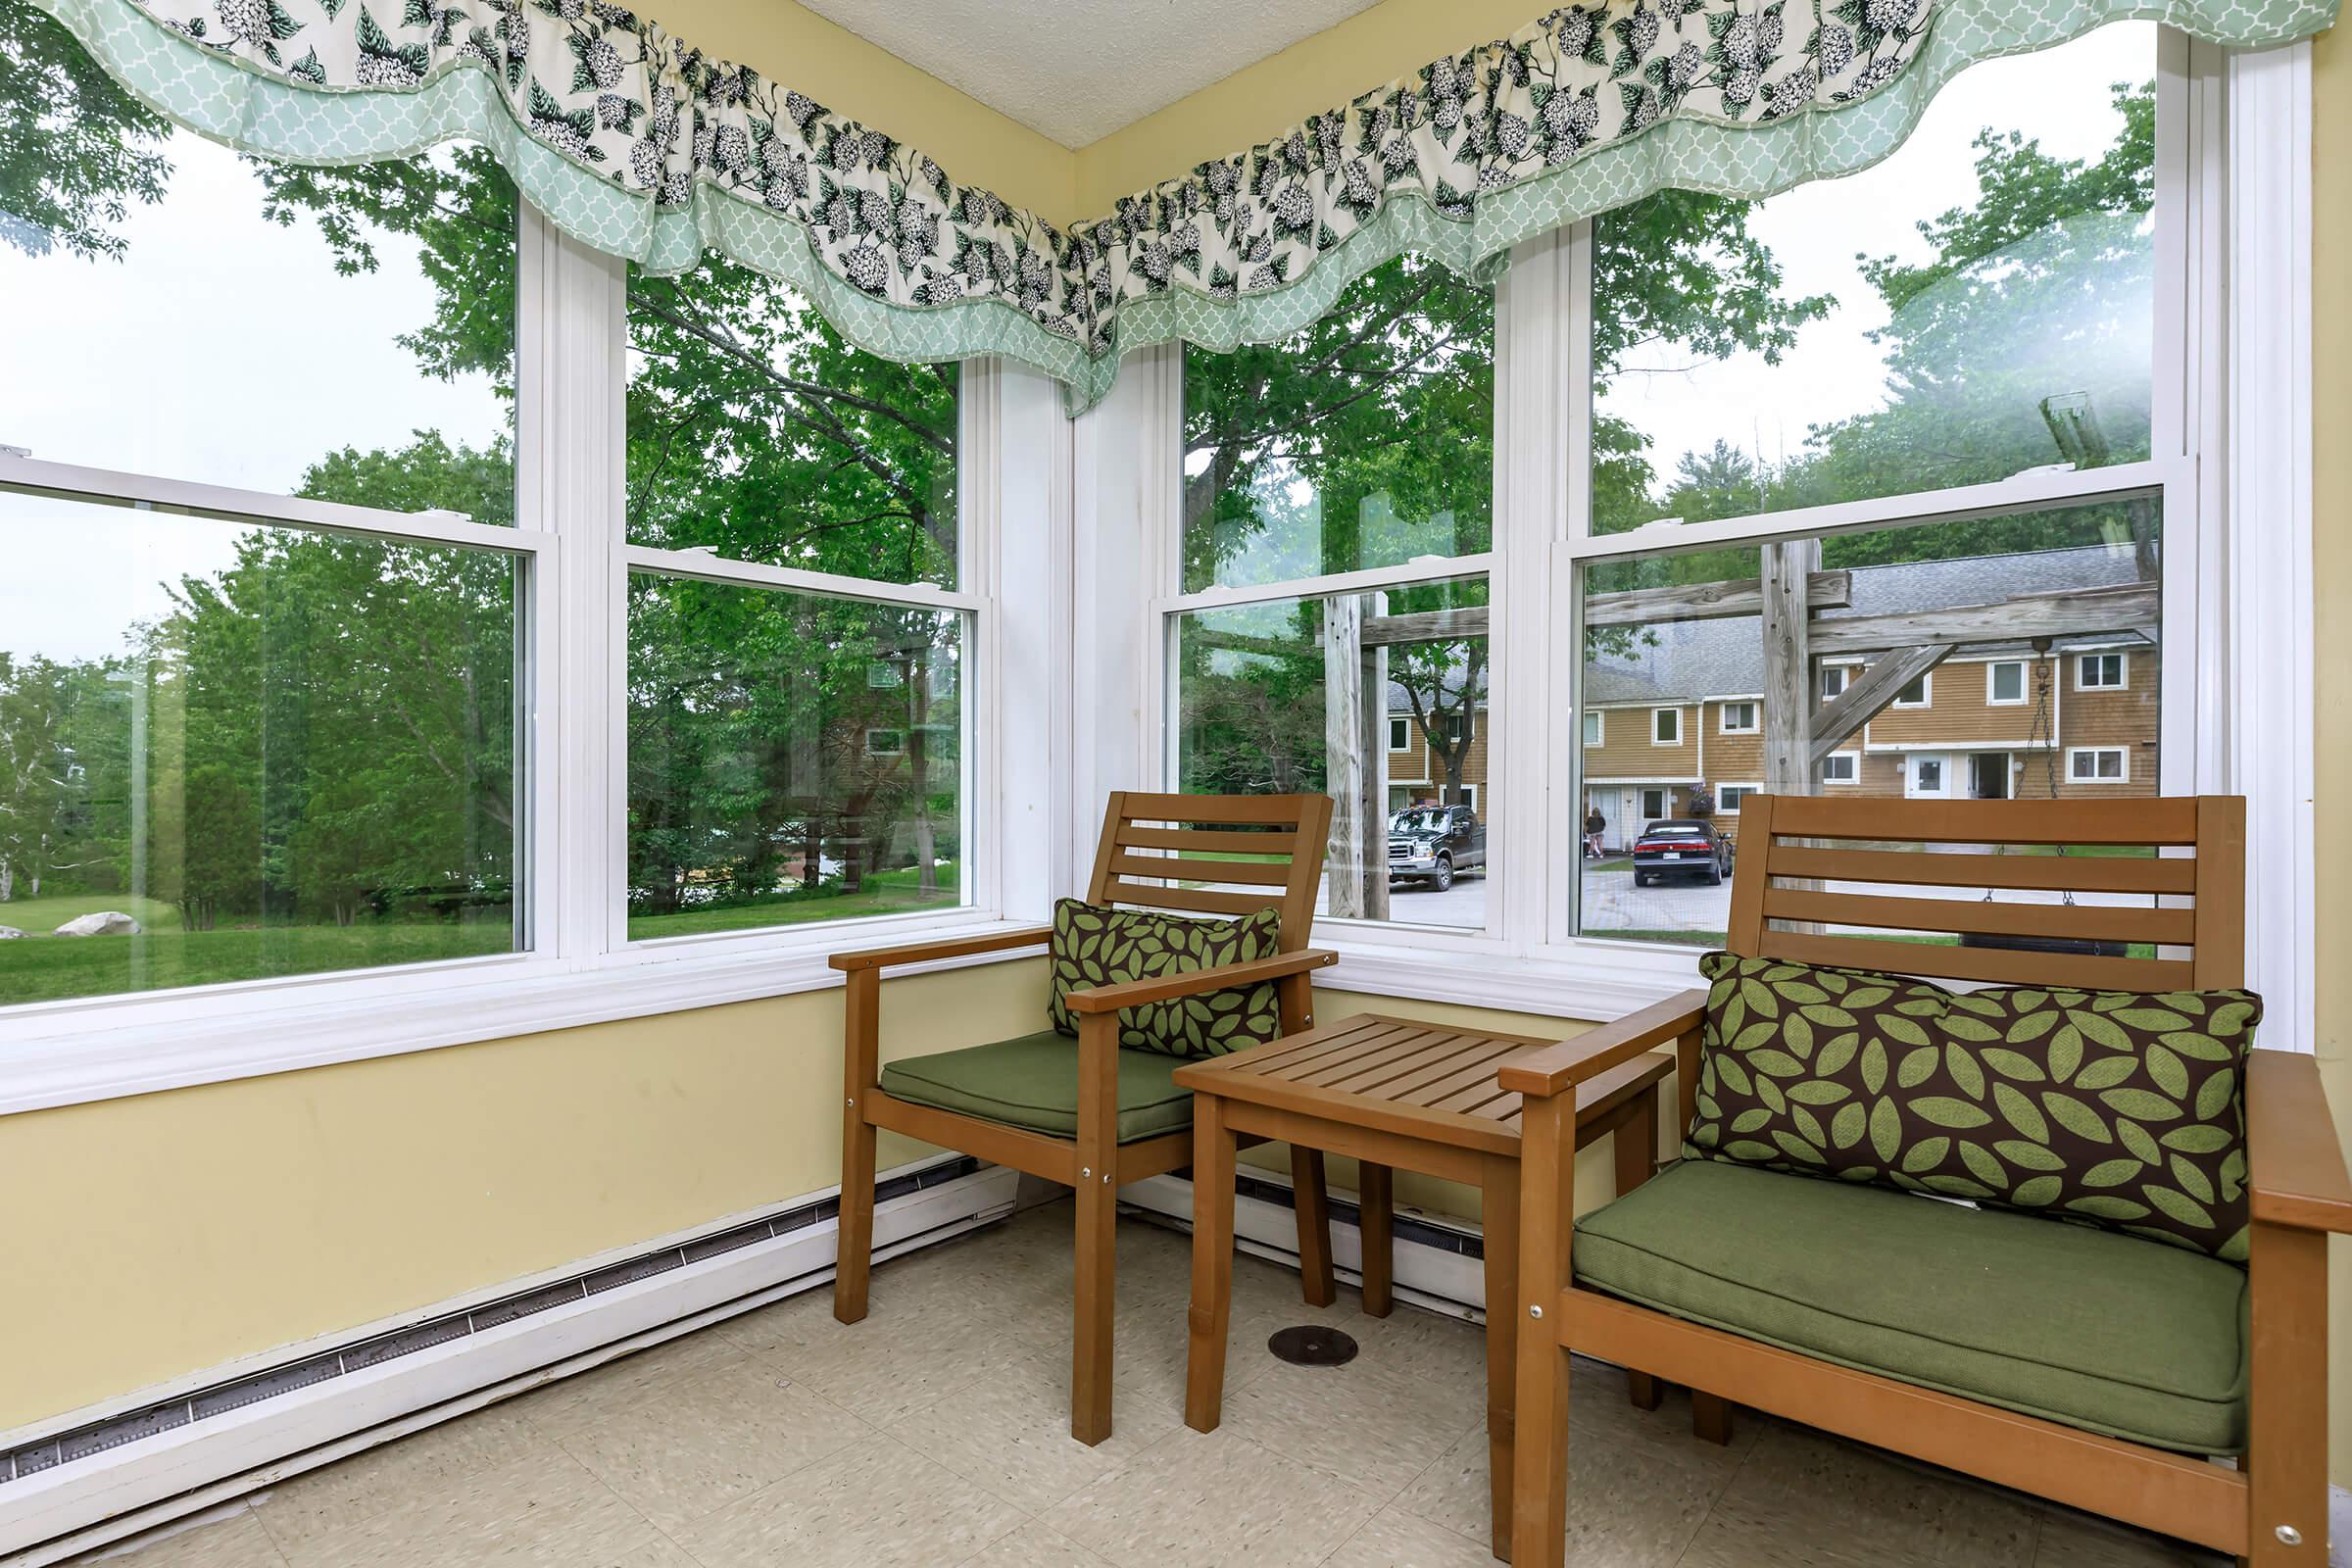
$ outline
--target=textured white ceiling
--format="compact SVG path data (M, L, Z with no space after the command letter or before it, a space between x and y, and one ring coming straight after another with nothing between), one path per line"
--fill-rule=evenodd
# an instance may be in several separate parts
M809 9L1068 148L1084 146L1186 95L1367 8L1377 0L802 0ZM823 101L823 83L790 83ZM953 167L953 148L925 149Z

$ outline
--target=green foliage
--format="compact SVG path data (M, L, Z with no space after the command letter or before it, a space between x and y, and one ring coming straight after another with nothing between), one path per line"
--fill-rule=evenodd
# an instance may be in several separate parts
M117 231L135 204L152 204L162 198L170 168L160 147L171 128L163 117L144 107L91 60L61 23L25 0L0 0L0 104L11 108L0 122L0 242L36 257L61 248L82 258L120 257L125 243Z

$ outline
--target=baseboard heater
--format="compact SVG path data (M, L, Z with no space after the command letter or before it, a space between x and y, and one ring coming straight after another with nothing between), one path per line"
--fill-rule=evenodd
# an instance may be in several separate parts
M1473 1321L1484 1321L1484 1247L1482 1234L1467 1223L1434 1215L1397 1212L1393 1219L1395 1296L1416 1305ZM1237 1246L1247 1253L1298 1269L1295 1193L1286 1181L1244 1167L1238 1176L1235 1226ZM1334 1191L1328 1199L1335 1277L1361 1287L1360 1210L1352 1196ZM1185 1176L1161 1175L1126 1185L1120 1200L1146 1212L1178 1221L1189 1231L1192 1212L1192 1184Z
M103 1545L469 1410L829 1281L834 1273L839 1199L829 1195L662 1242L637 1253L417 1318L257 1369L248 1367L0 1449L0 1566L32 1568ZM876 1185L875 1256L893 1256L1004 1217L1012 1208L1018 1176L965 1155L887 1173Z

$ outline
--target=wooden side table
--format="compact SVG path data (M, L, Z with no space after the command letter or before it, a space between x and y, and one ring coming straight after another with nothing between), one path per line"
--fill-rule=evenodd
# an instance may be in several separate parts
M1500 1061L1552 1040L1449 1029L1378 1014L1360 1014L1252 1050L1186 1064L1173 1081L1195 1093L1194 1245L1186 1420L1196 1431L1210 1432L1219 1424L1230 1305L1237 1139L1249 1135L1354 1157L1361 1163L1363 1293L1366 1313L1386 1316L1392 1298L1392 1172L1399 1166L1482 1189L1485 1291L1488 1307L1488 1402L1494 1554L1508 1560L1513 1442L1521 1096L1500 1090L1494 1078ZM1577 1147L1620 1129L1616 1170L1621 1193L1648 1177L1654 1162L1659 1083L1673 1068L1671 1057L1638 1058L1581 1087L1578 1103ZM1306 1259L1312 1300L1315 1270L1322 1260Z

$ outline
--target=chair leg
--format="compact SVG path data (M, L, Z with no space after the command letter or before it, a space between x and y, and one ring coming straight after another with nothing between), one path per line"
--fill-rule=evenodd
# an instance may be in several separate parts
M845 1005L845 1105L843 1121L843 1172L838 1220L834 1314L838 1322L855 1323L866 1316L870 1264L876 1155L876 1128L866 1117L866 1098L874 1089L876 1074L879 970L852 970L847 979Z
M1697 1390L1692 1390L1692 1418L1694 1435L1701 1440L1719 1446L1728 1446L1732 1440L1734 1429L1734 1404L1723 1396Z
M1224 1101L1216 1095L1200 1094L1195 1097L1195 1156L1193 1186L1193 1251L1186 1398L1186 1425L1199 1432L1212 1432L1219 1424L1229 1327L1234 1235L1236 1137L1224 1122Z
M1087 1015L1081 1022L1077 1153L1074 1319L1071 1433L1075 1440L1093 1446L1111 1434L1117 1180L1115 1014Z
M1519 1262L1521 1202L1519 1160L1489 1155L1482 1183L1483 1266L1487 1314L1488 1409L1491 1478L1491 1539L1493 1555L1507 1562L1512 1556L1513 1491L1515 1478L1518 1322L1521 1314Z
M2243 1561L2257 1568L2302 1568L2327 1560L2328 1500L2327 1470L2328 1256L2326 1233L2257 1222L2253 1227L2249 1264L2252 1341L2247 1469L2250 1549ZM2283 1529L2302 1544L2290 1545L2278 1533Z
M1331 1251L1324 1157L1321 1151L1293 1146L1292 1161L1298 1249L1300 1256L1303 1298L1309 1306L1329 1306L1336 1298Z
M1361 1247L1362 1310L1366 1315L1378 1318L1390 1316L1393 1305L1394 1250L1393 1237L1393 1168L1364 1161L1359 1168L1359 1232Z

